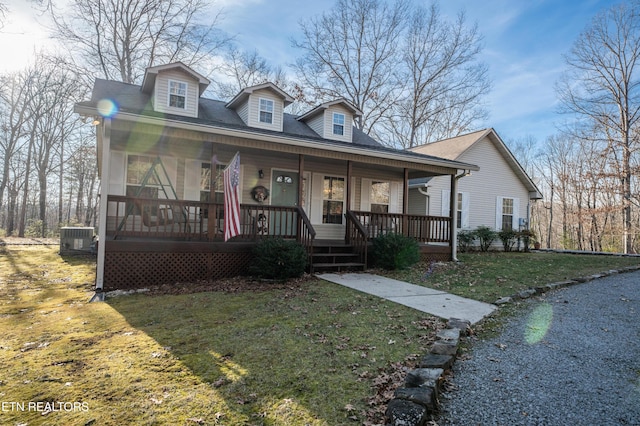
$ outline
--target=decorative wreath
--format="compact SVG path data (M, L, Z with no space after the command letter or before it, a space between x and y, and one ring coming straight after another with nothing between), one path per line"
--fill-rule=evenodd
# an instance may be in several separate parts
M260 185L255 187L251 190L251 194L254 200L261 203L265 201L269 196L269 190L265 187Z

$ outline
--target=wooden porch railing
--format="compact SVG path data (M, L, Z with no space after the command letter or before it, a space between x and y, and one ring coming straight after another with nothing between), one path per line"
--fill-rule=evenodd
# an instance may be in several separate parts
M222 241L224 237L224 208L222 204L192 201L140 198L110 195L108 199L107 236L114 239L123 238L150 238L197 241ZM241 204L241 234L235 238L252 240L269 237L278 237L296 239L306 247L312 247L315 231L304 211L299 207Z
M296 207L297 211L299 220L298 241L305 248L308 257L309 273L313 274L313 249L313 245L316 234L316 232L304 210L299 206Z
M358 253L360 258L360 263L363 263L366 268L368 257L368 233L362 223L353 211L349 210L348 209L345 215L346 219L346 242L353 246L354 252Z
M451 219L448 217L432 216L412 215L397 213L378 213L359 211L352 211L353 214L357 220L363 227L368 237L371 238L389 233L399 233L412 238L421 243L450 243L450 233Z

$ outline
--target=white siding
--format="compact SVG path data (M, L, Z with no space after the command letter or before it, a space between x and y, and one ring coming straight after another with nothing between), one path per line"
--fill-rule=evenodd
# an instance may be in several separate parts
M326 109L324 113L324 130L322 136L327 139L329 139L347 142L352 142L353 117L351 112L339 104L338 105L334 105ZM341 136L333 134L333 112L337 113L344 114L345 118L344 129L344 134Z
M249 95L248 110L248 119L247 124L251 127L261 128L270 130L283 132L283 110L284 108L283 101L280 97L275 95L271 90L258 90ZM273 121L271 124L265 123L259 121L259 102L260 98L272 100L274 104L273 117Z
M111 195L125 195L126 158L126 153L119 151L111 151L109 182L108 193Z
M155 111L168 113L192 117L198 117L198 112L199 88L198 81L185 73L176 69L159 72L156 78L154 92L152 96L154 108ZM187 83L187 93L185 109L177 108L168 106L168 100L169 80L183 82Z
M481 225L488 226L495 229L496 223L496 209L497 197L506 197L513 198L519 204L518 217L526 217L526 208L529 198L529 194L527 190L505 161L502 156L492 143L485 138L473 146L456 160L478 165L481 170L472 172L470 176L463 177L458 182L458 191L470 193L469 208L469 228L474 229ZM439 215L443 212L441 190L450 190L450 176L441 176L433 179L429 182L430 187L428 191L431 196L430 214Z
M409 190L408 197L408 214L420 215L424 215L428 214L428 209L430 198L428 195L424 195L418 191L419 190L415 188Z
M249 121L249 107L248 102L245 102L240 105L236 111L244 123L248 125Z
M323 114L319 114L306 122L307 125L315 132L319 135L319 136L324 137L324 116Z

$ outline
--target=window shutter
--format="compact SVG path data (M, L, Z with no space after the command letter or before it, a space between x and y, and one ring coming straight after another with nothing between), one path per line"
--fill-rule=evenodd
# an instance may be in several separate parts
M513 210L512 225L512 229L514 230L518 230L519 228L519 199L514 197L513 202Z
M310 219L313 224L322 224L322 214L323 204L322 200L323 186L324 175L320 173L314 173L312 177L311 194L311 210Z
M165 198L165 193L166 191L166 197L171 199L174 196L173 193L175 190L177 195L177 189L176 185L177 181L177 159L168 157L161 157L162 164L167 172L165 176L162 170L161 165L156 166L156 170L163 186L164 187L164 191L160 190L158 192L158 198ZM171 188L172 186L174 191Z
M503 197L499 196L496 199L496 215L495 230L502 230L502 211Z
M449 217L450 215L450 190L442 190L442 197L441 202L442 200L441 209L441 215L444 217Z
M185 200L200 201L200 185L202 162L199 160L189 160L189 159L185 161L185 181L184 196Z
M462 207L461 228L464 229L468 229L470 225L469 222L469 218L470 214L469 210L470 198L470 194L467 192L461 192L462 196Z
M401 209L400 194L401 193L399 189L400 186L398 182L390 182L390 190L389 198L390 196L389 213L402 213Z
M360 210L369 212L371 208L370 196L372 181L371 179L361 178L361 195Z

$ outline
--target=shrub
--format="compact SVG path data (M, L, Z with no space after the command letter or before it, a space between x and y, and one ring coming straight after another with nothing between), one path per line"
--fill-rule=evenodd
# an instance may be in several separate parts
M476 237L475 232L468 230L459 230L457 236L458 248L460 252L469 252L475 241Z
M503 247L505 252L510 252L513 248L516 242L518 237L518 233L512 229L507 230L502 230L498 232L498 238L502 241Z
M497 236L496 232L492 229L487 226L482 225L477 228L474 233L480 244L480 250L485 253L489 248Z
M253 248L253 260L249 270L251 274L262 278L282 280L301 276L304 272L307 264L307 254L303 247L295 241L285 240L281 238L269 238L261 241Z
M413 239L400 234L392 233L380 236L373 239L372 254L373 260L376 266L389 270L404 269L416 263L420 260L420 253L418 243Z
M534 231L526 229L525 229L519 232L519 238L522 238L524 246L524 250L525 252L529 252L530 248L530 244L535 244L537 240L537 237Z

